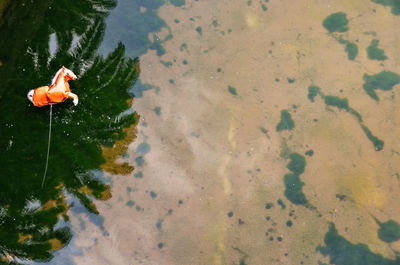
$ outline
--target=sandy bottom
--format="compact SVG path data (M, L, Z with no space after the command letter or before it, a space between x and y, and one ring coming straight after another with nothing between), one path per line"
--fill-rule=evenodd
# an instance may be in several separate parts
M125 159L136 167L130 176L113 176L112 198L105 202L95 202L104 220L104 232L89 221L83 228L79 223L86 216L74 215L71 219L76 235L75 244L83 249L83 255L75 257L76 264L288 264L316 264L320 261L329 264L328 259L315 250L317 246L324 245L324 237L331 222L335 224L340 234L353 243L364 243L375 253L394 259L396 250L400 252L400 244L386 244L378 238L375 217L382 221L392 219L400 222L400 187L399 183L400 151L400 123L398 87L391 92L378 91L380 102L373 101L362 89L364 73L374 74L384 70L400 73L400 27L400 16L394 17L388 8L366 1L251 1L203 0L188 2L183 8L165 4L158 13L169 25L173 38L165 43L166 54L159 58L153 50L141 57L141 81L160 88L144 92L144 97L135 99L133 107L141 116L137 138L130 146ZM288 161L280 156L285 143L291 151L303 154L308 150L314 150L314 156L306 156L307 167L301 177L305 184L303 191L313 208L293 204L285 197L283 177L288 171L286 167ZM313 84L318 85L324 93L348 98L350 106L361 114L367 127L386 144L383 151L376 152L353 115L333 107L327 107L319 96L314 103L307 99L308 87ZM328 15L340 11L347 13L350 30L342 36L357 44L360 51L355 61L349 61L342 45L323 28L322 22ZM375 37L389 59L383 62L369 60L365 49ZM282 109L287 109L296 123L292 131L276 132ZM376 37L363 33L376 31ZM265 209L266 203L274 203L270 209ZM281 198L285 208L276 203ZM337 195L344 195L346 199L341 201ZM294 225L287 226L289 219Z

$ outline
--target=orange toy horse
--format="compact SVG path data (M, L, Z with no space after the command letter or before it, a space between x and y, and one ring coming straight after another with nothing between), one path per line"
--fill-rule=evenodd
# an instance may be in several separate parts
M74 80L78 77L71 71L63 66L55 75L50 86L43 86L35 89L28 92L28 99L35 105L33 106L42 107L47 105L51 105L65 101L68 98L72 98L75 106L78 104L78 96L70 91L70 88L68 82L70 80Z

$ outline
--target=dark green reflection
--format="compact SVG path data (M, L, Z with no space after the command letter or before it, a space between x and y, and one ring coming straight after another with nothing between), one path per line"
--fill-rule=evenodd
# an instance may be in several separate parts
M116 5L115 0L77 0L37 1L13 1L3 18L0 30L0 151L1 170L0 175L0 262L8 262L7 254L24 259L42 261L51 259L54 251L63 247L72 238L68 228L54 228L60 218L68 219L65 193L77 197L90 212L98 212L91 200L109 197L109 187L94 177L90 170L98 169L104 161L100 145L112 146L115 141L124 137L123 128L127 128L136 122L137 116L132 112L123 112L129 109L131 97L126 89L130 88L138 76L138 61L126 58L122 43L105 59L97 55L97 50L102 40L105 26L104 20L108 11ZM27 91L43 85L48 85L53 75L63 64L78 74L78 80L70 82L72 91L79 95L79 104L76 108L69 101L53 106L53 129L48 172L44 188L41 187L46 155L49 111L47 107L37 108L28 102L26 96ZM54 54L50 54L49 41L51 33L56 35L58 47Z
M107 19L107 27L104 40L100 49L103 53L108 52L115 48L118 41L122 41L126 45L127 55L136 57L146 53L148 49L155 50L160 57L166 52L162 45L166 41L171 39L172 37L168 27L163 19L158 16L158 9L165 4L166 0L118 0L118 5L113 11ZM180 1L169 1L173 4L184 4L184 1ZM166 34L159 34L163 28L167 28Z

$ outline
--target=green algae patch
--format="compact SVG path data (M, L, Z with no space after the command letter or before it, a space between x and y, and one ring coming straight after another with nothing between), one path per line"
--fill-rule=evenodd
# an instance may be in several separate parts
M341 98L336 96L328 95L324 95L324 94L320 92L319 88L318 87L318 92L320 96L324 99L325 104L329 106L337 107L339 110L342 109L346 111L357 118L359 124L364 132L368 138L373 144L376 151L380 151L382 150L384 146L384 142L380 139L372 134L372 133L368 127L364 125L362 117L360 113L350 107L347 98ZM392 84L393 84L393 76L390 76L392 82L391 84L383 84L384 87L388 87ZM373 83L372 83L372 87L377 84ZM400 81L400 76L399 78L399 83ZM314 100L314 97L311 98ZM364 79L366 78L364 75ZM317 93L316 91L315 94Z
M266 5L265 4L261 4L261 7L263 11L267 11L268 9Z
M182 43L180 47L180 51L183 51L187 49L187 44L186 43Z
M157 198L158 195L156 195L158 194L153 191L151 191L150 194L151 198L153 199Z
M168 68L172 66L172 62L168 61L166 61L160 60L160 63L164 65L164 66Z
M322 255L329 256L329 264L342 265L396 265L400 264L400 259L396 257L396 260L386 259L382 255L378 254L372 252L367 245L363 244L353 244L338 234L338 232L334 224L330 224L329 230L325 236L324 241L326 246L318 246L316 251L320 251Z
M280 204L281 208L282 209L284 210L286 208L286 204L284 203L282 199L278 199L277 202L279 206Z
M281 147L280 157L286 159L288 159L290 155L291 152L289 147L287 143L285 138L282 138Z
M363 120L361 114L359 113L355 110L351 108L350 107L347 111L351 114L356 117L360 124L361 122L362 124Z
M362 124L361 125L361 126L363 130L367 136L369 140L373 143L374 146L376 151L381 151L383 149L384 145L384 141L381 140L377 137L373 135L369 128Z
M235 87L229 86L228 87L229 94L230 92L231 94L236 96L237 95L237 91Z
M304 171L306 164L305 157L297 153L292 153L288 156L290 160L287 167L293 173L289 173L284 176L285 191L284 194L288 199L290 201L294 204L299 205L307 205L308 201L303 193L302 188L305 184L300 180L300 176Z
M158 219L157 224L156 222L156 226L157 230L161 230L162 228L163 219Z
M139 179L143 178L143 173L144 172L140 171L134 174L135 179L136 178L141 178Z
M384 54L384 50L379 48L378 49L379 40L375 39L373 40L372 40L370 44L367 48L367 50L368 58L372 60L380 60L382 61L388 59L388 57Z
M311 86L308 87L308 94L307 96L310 101L313 102L315 101L315 97L319 94L320 94L320 87L311 85Z
M358 54L358 49L357 45L349 41L347 41L346 44L345 50L348 56L349 61L350 60L354 60Z
M135 204L136 203L132 200L130 200L126 202L128 203L124 204L129 207L133 207Z
M333 96L329 95L324 97L325 103L327 105L336 107L340 109L344 109L344 110L348 111L349 109L348 99L346 98L340 98L336 96Z
M349 41L342 38L342 36L338 37L335 37L338 41L341 44L345 44L345 52L347 53L348 57L348 59L353 61L356 57L358 54L358 46L355 44Z
M201 37L202 33L202 28L200 26L196 28L196 30Z
M392 90L393 86L394 86L400 83L400 76L396 73L389 71L383 71L379 73L374 75L372 75L364 74L364 78L363 76L365 82L363 86L364 89L369 96L379 102L379 98L375 91L375 90L380 89L386 91Z
M329 15L323 22L323 26L330 32L328 33L339 32L344 32L348 31L348 20L345 13L341 12L340 12Z
M294 204L299 205L306 205L308 202L302 190L302 188L305 184L300 179L300 175L298 174L293 173L289 173L284 176L285 190L284 194L288 199L290 201Z
M336 194L335 197L339 199L341 201L345 201L347 196L342 194Z
M186 1L184 0L169 0L172 5L179 7L185 5Z
M265 209L270 209L275 205L273 203L266 203Z
M299 175L303 173L305 169L306 163L305 157L297 153L292 153L289 155L290 161L287 166L288 169L294 173L299 174Z
M400 15L400 2L397 0L372 0L372 2L383 5L384 6L388 6L392 8L391 12L395 15Z
M378 231L378 238L385 242L390 243L397 241L400 239L400 226L396 221L392 220L390 220L384 223L382 223L376 219L376 221L380 227Z
M288 130L292 130L295 126L295 124L292 118L291 119L291 114L287 111L289 110L282 110L281 113L281 120L278 124L276 128L277 131Z
M158 106L157 105L154 109L155 114L159 116L161 115L161 107Z
M310 156L310 157L313 156L314 152L312 149L311 150L307 150L305 153L305 155Z

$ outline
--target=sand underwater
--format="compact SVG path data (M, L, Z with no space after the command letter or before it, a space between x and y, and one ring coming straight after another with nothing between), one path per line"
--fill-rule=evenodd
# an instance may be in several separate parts
M100 227L83 213L72 213L70 217L74 240L62 251L81 250L72 255L74 264L158 264L241 264L338 264L400 264L400 101L398 95L400 79L400 7L396 1L383 0L363 1L266 0L232 1L189 0L183 1L171 0L153 11L166 23L159 32L147 35L150 40L161 39L160 47L140 53L140 71L137 94L131 106L140 116L135 138L117 162L128 162L135 170L126 174L105 174L111 181L112 199L94 202L103 221ZM106 30L105 41L121 37ZM118 5L129 5L129 1L119 1ZM115 12L125 12L117 6L110 16Z

